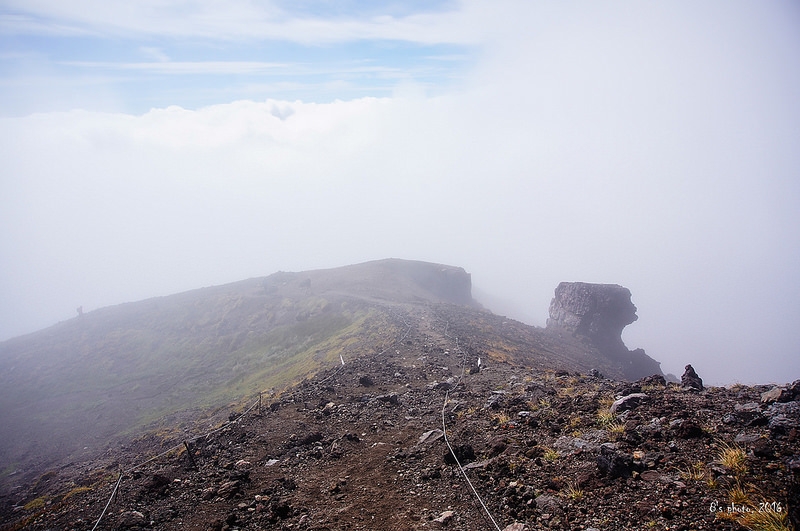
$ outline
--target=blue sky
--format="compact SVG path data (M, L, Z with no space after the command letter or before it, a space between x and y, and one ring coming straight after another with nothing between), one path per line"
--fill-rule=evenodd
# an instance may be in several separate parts
M792 0L545 2L532 1L374 2L214 0L0 0L0 340L29 332L101 307L284 271L331 267L392 256L458 265L470 271L478 295L492 310L543 326L554 287L561 281L611 282L630 288L640 319L624 332L629 348L641 347L676 375L690 362L709 383L787 381L800 378L800 148L800 4Z
M52 2L3 2L0 6L0 65L3 114L22 114L34 111L66 110L78 104L83 108L141 113L153 108L177 105L192 109L225 101L281 99L323 102L368 96L389 97L401 86L410 85L430 93L440 93L458 83L473 59L477 43L455 42L420 34L415 29L391 28L411 16L445 16L456 4L429 2L300 2L254 3L176 2L173 10L167 2L136 2L126 9L122 3L104 2L96 18L87 14L100 7L92 2L73 2L74 10ZM242 12L227 20L225 15L239 6ZM205 20L204 24L190 24L192 16ZM294 24L294 32L279 29ZM92 93L91 99L80 94Z

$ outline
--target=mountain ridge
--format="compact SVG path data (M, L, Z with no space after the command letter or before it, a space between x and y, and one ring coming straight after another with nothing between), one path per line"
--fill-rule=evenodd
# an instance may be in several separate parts
M0 498L0 521L9 522L2 530L175 529L222 531L272 529L422 531L444 529L500 529L507 531L593 529L609 531L696 529L790 531L798 516L800 465L800 422L800 380L783 390L763 387L685 388L655 375L631 383L562 369L565 361L545 343L535 357L514 351L515 341L528 345L533 336L487 335L487 327L525 331L504 318L464 306L443 303L392 309L385 326L338 362L284 390L223 407L225 422L186 427L176 433L147 433L96 458L42 473L33 484Z
M471 276L460 267L396 259L387 259L337 268L291 273L285 272L91 311L43 330L0 343L0 421L6 428L0 436L0 489L33 481L42 470L92 459L140 434L154 432L173 437L188 427L224 421L225 409L258 392L279 392L341 361L373 355L384 347L407 326L399 316L421 314L434 310L445 314L449 328L470 339L470 351L486 360L584 372L594 369L610 377L626 378L625 367L616 360L609 359L579 337L532 327L487 311L471 298Z

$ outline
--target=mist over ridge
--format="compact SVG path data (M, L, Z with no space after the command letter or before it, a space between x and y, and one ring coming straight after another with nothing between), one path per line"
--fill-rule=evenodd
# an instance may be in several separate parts
M0 96L0 261L0 338L11 338L75 316L75 308L92 309L285 271L331 268L392 255L457 265L471 272L480 291L510 303L501 313L543 327L553 287L564 280L619 284L630 288L641 319L624 331L627 344L643 346L676 375L690 361L712 384L780 382L800 374L800 279L798 140L800 77L798 7L791 3L710 2L702 6L595 4L552 6L506 1L488 6L479 2L378 4L363 14L348 3L334 13L320 7L279 4L223 6L200 2L82 9L67 4L10 2L4 7Z

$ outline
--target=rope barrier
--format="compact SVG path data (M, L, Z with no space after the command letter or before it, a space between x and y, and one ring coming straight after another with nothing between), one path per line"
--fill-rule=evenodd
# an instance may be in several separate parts
M96 530L102 519L105 515L118 489L123 477L123 472L120 470L120 474L115 486L109 499L104 509L92 529L92 531Z
M161 453L144 461L120 471L120 475L104 509L91 531L95 531L105 515L110 505L116 494L125 474L132 472L156 460L169 454L183 446L185 442L182 442L173 446ZM254 409L261 401L257 401L237 417L224 423L223 425L188 440L194 442L203 437L206 437L215 433L242 419L248 413Z
M473 485L450 443L447 432L445 412L449 401L449 397L450 389L445 392L445 397L441 412L443 435L444 440L458 468L470 489L482 508L497 531L502 531L485 503ZM464 378L465 372L467 353L465 349L462 361L461 373L458 381L453 388L457 388L462 382ZM456 352L460 350L458 337L454 337ZM447 333L447 327L445 327L444 334L446 337L450 337Z
M497 531L502 531L485 503L470 480L464 468L461 464L449 440L446 423L446 408L449 401L450 390L447 389L441 413L444 440L460 472L475 498L479 503L486 515ZM107 512L119 488L125 474L135 471L177 450L183 446L185 442L181 442L159 454L144 461L121 471L119 477L103 510L91 531L96 530ZM259 392L259 398L248 408L235 418L226 422L220 426L188 440L194 443L201 438L210 436L222 430L241 419L261 403ZM412 327L403 316L398 314L399 318L407 328L401 337L373 356L376 357L385 354L391 346L400 343L408 336ZM345 367L344 358L340 355L341 364L330 374L315 385L316 389L336 376ZM462 361L461 372L459 379L454 388L458 387L463 381L465 373L467 352L463 351L464 355ZM448 332L449 322L445 322L444 336L452 339L455 343L455 352L460 350L458 337L450 336ZM300 393L295 392L290 395L292 399Z

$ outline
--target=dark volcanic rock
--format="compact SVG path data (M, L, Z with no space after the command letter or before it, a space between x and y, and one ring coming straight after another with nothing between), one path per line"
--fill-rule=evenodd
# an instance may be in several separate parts
M454 464L457 462L453 456L455 452L455 456L462 465L475 460L476 456L474 450L471 445L467 444L455 446L452 454L448 449L444 455L444 462L448 464Z
M611 405L610 409L612 413L620 413L629 410L634 409L640 405L641 403L649 400L649 395L642 393L632 393L617 400Z
M636 307L632 304L630 291L622 286L611 284L595 284L579 282L562 282L557 287L549 309L547 328L551 330L562 330L585 339L603 355L622 365L626 378L636 379L655 374L661 374L660 364L651 358L641 349L630 351L624 344L621 337L623 328L637 320Z
M690 364L685 366L685 371L681 378L681 386L683 389L701 391L704 389L702 380L695 371L693 367Z
M611 478L622 477L630 477L634 469L634 464L631 456L618 451L610 444L607 443L600 446L600 454L597 458L596 463L601 474Z
M556 325L588 338L596 345L604 350L616 350L624 347L621 338L623 328L637 320L636 307L632 304L630 291L622 286L607 284L593 284L578 282L561 282L557 288L549 309L550 317L547 322L547 327Z

